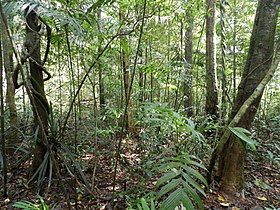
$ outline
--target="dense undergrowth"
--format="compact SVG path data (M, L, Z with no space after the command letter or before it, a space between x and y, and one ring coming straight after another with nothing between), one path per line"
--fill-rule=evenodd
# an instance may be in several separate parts
M278 206L280 185L279 181L280 157L279 158L280 148L279 141L280 133L277 116L268 121L257 120L251 132L253 139L258 142L256 154L251 152L251 147L247 147L249 155L246 176L250 180L246 181L243 202L241 198L236 204L224 201L218 194L218 186L213 185L209 186L205 180L206 168L212 150L218 142L218 137L214 131L221 131L222 127L208 119L199 118L195 119L189 119L162 104L153 104L149 103L142 106L135 122L135 133L122 133L121 125L122 113L115 110L107 110L106 117L90 117L80 116L76 124L70 123L64 133L61 132L61 125L54 112L50 117L50 138L51 152L47 152L41 166L29 180L26 179L36 136L32 134L32 121L25 121L21 129L21 141L19 145L13 145L16 149L9 158L9 198L2 201L1 208L11 208L11 206L28 209L67 209L67 203L75 209L197 209L224 208L227 204L240 209L261 205L267 209L274 209ZM55 174L54 165L59 167L59 174ZM118 152L118 144L122 144ZM52 153L56 159L50 158ZM264 167L267 173L263 175ZM255 201L251 201L253 194ZM67 197L63 189L66 189Z

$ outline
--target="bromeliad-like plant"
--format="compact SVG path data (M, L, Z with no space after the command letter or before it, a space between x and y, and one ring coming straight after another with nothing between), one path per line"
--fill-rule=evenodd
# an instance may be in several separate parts
M165 210L174 210L179 206L183 206L188 210L192 210L196 209L195 205L200 209L204 209L202 199L201 201L200 195L206 196L203 185L207 187L207 182L206 180L197 169L201 169L206 170L206 168L200 163L196 157L186 154L182 154L175 157L169 157L163 159L159 167L160 172L165 173L162 177L157 180L156 188L161 188L157 194L156 199L164 199L161 205L160 204L160 209Z

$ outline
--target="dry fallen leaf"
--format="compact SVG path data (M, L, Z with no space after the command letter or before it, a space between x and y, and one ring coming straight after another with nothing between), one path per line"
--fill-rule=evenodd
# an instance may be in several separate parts
M225 201L224 197L220 195L218 195L218 200L221 201Z
M256 198L263 201L267 201L267 198L263 197L258 197Z
M221 206L225 207L229 207L230 205L230 203L220 203Z

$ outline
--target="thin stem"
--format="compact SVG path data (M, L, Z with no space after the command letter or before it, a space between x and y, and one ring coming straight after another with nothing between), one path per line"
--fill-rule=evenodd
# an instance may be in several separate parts
M131 97L132 87L135 75L137 63L137 61L140 50L142 39L144 25L145 21L146 7L146 0L144 0L144 4L142 21L140 29L140 34L139 36L137 48L135 56L131 79L129 87L128 96L126 99L126 103L124 112L123 117L121 130L116 152L116 156L114 168L113 182L113 186L112 199L113 200L115 196L116 181L117 169L120 158L120 154L122 143L121 145L124 132L125 125L127 114L129 101Z

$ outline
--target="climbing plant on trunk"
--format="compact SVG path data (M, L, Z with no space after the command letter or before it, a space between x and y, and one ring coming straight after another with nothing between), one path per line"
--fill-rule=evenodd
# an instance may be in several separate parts
M34 173L38 168L42 162L47 149L43 139L45 134L47 137L48 129L48 123L49 107L44 88L44 81L43 72L48 74L47 80L49 77L49 75L43 66L43 63L41 59L41 49L40 45L41 31L41 27L43 27L39 22L39 17L34 10L26 14L26 41L25 45L27 52L29 55L29 66L31 86L30 88L32 93L32 99L31 101L33 109L34 117L35 145L33 161L31 172Z
M244 127L242 128L250 129L259 105L263 91L263 89L271 77L271 71L277 69L278 64L275 60L272 70L271 68L274 52L274 42L277 18L279 7L279 2L272 0L259 0L258 7L253 28L247 60L238 89L237 97L236 98L229 122L229 126ZM214 156L221 152L219 160L218 175L221 180L221 192L231 196L242 190L244 182L244 167L245 153L244 149L234 135L229 135L229 131L226 130L216 151L214 151L210 165L213 164L213 156ZM212 169L210 166L210 173Z

